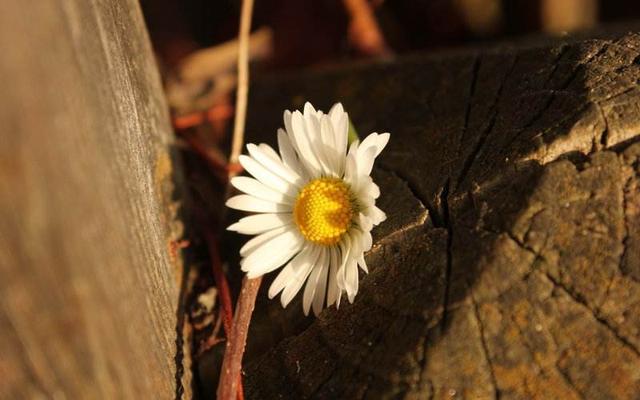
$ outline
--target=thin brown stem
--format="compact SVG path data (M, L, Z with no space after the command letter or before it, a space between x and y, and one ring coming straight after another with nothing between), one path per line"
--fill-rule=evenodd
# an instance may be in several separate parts
M245 277L242 284L242 288L237 303L231 331L227 338L227 342L217 392L217 400L227 400L244 399L241 374L242 360L246 344L248 329L258 290L261 282L261 278L249 280ZM253 0L243 0L242 5L240 23L238 58L238 83L236 101L234 127L229 166L232 167L237 164L243 147L247 104L249 76L249 39L251 24L253 4ZM236 174L237 168L228 168L229 178ZM230 192L230 185L227 183L227 198Z
M208 246L211 259L214 278L219 292L222 309L223 328L228 339L231 334L233 315L233 310L230 289L223 270L218 246L218 242L215 236L211 232L207 231L206 233Z
M237 163L239 155L241 154L243 145L248 93L249 71L248 59L249 55L249 39L252 15L253 4L253 0L243 0L241 13L239 39L238 60L238 84L237 89L233 138L230 157L229 158L230 163Z
M227 341L220 380L217 392L217 398L221 400L234 400L238 392L238 386L242 360L248 334L248 328L255 304L255 300L261 283L262 278L249 279L245 277L243 280L242 287L235 313L232 330L231 334Z

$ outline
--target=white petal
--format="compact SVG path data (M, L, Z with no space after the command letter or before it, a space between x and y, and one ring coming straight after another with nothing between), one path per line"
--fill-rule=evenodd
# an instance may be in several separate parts
M364 258L364 254L358 258L358 264L362 269L365 273L369 273L368 268Z
M359 140L354 140L349 146L349 148L347 154L352 154L355 156L356 156L358 151L359 145L360 144Z
M356 178L356 189L359 194L357 198L360 206L366 209L375 205L375 198L374 198L368 194L363 194L360 184L368 177L364 175L361 175Z
M328 170L328 174L335 176L342 176L342 161L345 157L338 153L337 146L334 141L334 136L332 124L326 115L321 122L321 127L323 146L321 146L326 160L326 165Z
M376 206L373 206L368 208L368 212L371 220L374 226L377 225L385 220L386 220L386 214Z
M269 187L281 193L291 196L295 196L296 192L296 187L270 171L251 157L244 155L239 155L239 161L246 171L248 172L259 181Z
M345 278L345 287L347 294L348 300L352 304L358 291L358 286L359 282L357 262L356 259L351 258L347 263L346 267Z
M363 253L362 242L361 235L362 237L363 232L357 229L351 229L348 233L350 247L349 252L349 258L355 260L359 257L359 255Z
M373 224L371 218L362 213L359 213L357 217L358 224L363 231L368 232L373 228Z
M251 250L240 262L242 271L250 273L251 277L256 277L279 267L289 260L293 255L299 251L305 241L293 230L289 229L274 237Z
M335 137L333 125L329 116L325 115L319 119L320 123L320 126L322 141L332 149L337 149L336 137Z
M231 179L230 183L237 189L245 193L261 199L276 203L289 204L293 204L294 200L293 198L277 191L252 178L243 176L239 176Z
M318 120L315 116L309 116L308 119L313 121L306 124L311 124L315 127L311 128L317 132L309 138L311 146L317 159L321 166L321 174L325 176L330 175L332 170L330 167L331 163L331 148L325 141L324 135L322 131L322 120Z
M300 264L303 259L307 257L310 250L311 250L311 246L307 246L302 249L280 272L276 278L272 283L269 289L268 293L268 297L271 299L277 295L281 291L285 288L290 281L294 275L295 271L294 267Z
M375 158L376 151L377 151L376 147L370 147L365 150L361 152L358 152L356 160L358 174L359 176L364 175L368 176L371 172Z
M362 234L360 239L361 241L361 246L360 244L363 253L369 251L372 247L372 238L371 234L369 230L365 230Z
M380 191L379 187L375 184L370 176L364 175L360 175L358 179L358 186L356 195L359 197L367 196L373 199L377 199L380 195Z
M377 140L377 147L376 158L386 146L390 138L390 134L385 132L386 133L379 134Z
M336 308L337 309L339 309L340 304L342 296L343 291L341 288L338 294L335 302Z
M247 144L247 146L249 153L253 158L261 164L269 171L281 178L296 186L300 184L302 179L298 174L287 167L280 162L273 159L257 146L251 143Z
M294 273L284 290L281 296L281 303L283 307L286 307L299 291L309 275L317 260L320 253L320 250L318 246L312 246L307 256L301 260L299 264L293 266L294 270Z
M240 264L246 264L255 261L260 262L260 256L286 248L295 247L297 243L304 240L300 235L297 230L290 226L287 226L288 230L284 228L278 229L278 233L250 249L247 250L242 254L243 258Z
M356 159L354 154L348 154L346 158L346 162L344 178L346 182L350 184L353 188L357 188L357 182L358 184L357 175L357 170Z
M329 116L331 120L335 137L336 149L341 158L345 156L347 148L348 138L349 122L347 113L345 113L341 103L337 103L330 109Z
M279 268L290 260L294 256L299 253L300 248L304 243L299 241L297 246L289 248L284 248L277 252L269 255L270 258L265 257L264 261L258 264L251 264L251 266L243 266L242 270L247 273L247 278L251 279L259 277L274 270Z
M339 251L337 247L332 247L330 250L330 266L329 271L327 295L327 308L333 304L337 301L340 290L338 286L336 281L339 267L340 267L341 257L340 259Z
M291 214L285 213L276 214L270 213L265 214L257 214L242 218L237 222L229 226L226 230L235 231L242 234L253 235L263 233L272 229L275 229L292 223L292 218Z
M326 295L327 275L328 275L330 259L330 252L327 251L327 258L326 262L322 266L322 270L319 277L316 288L313 301L312 307L315 315L318 316L323 309L323 305Z
M292 228L289 226L283 226L283 227L268 231L253 238L246 242L239 251L241 256L245 256L250 253L256 248L260 246L274 237L277 236L283 232Z
M325 249L320 249L320 254L317 262L314 266L307 281L303 295L303 311L305 315L308 315L313 300L316 292L321 274L325 270L328 259L328 251Z
M321 126L321 121L317 116L317 114L309 102L305 104L303 118L304 116L304 124L306 131L306 136L311 149L320 167L320 173L326 176L330 172L327 159L325 155L324 143L323 140Z
M380 194L380 189L378 185L372 182L371 182L370 186L369 184L367 190L371 196L375 199L379 198Z
M359 147L359 151L364 151L371 147L375 147L376 151L374 157L377 157L388 143L391 134L387 133L379 134L374 132L367 136L362 142Z
M306 176L306 171L303 170L301 165L297 157L295 150L290 141L289 137L283 129L278 129L277 135L278 137L278 144L282 159L285 165L294 170L299 172L301 176Z
M319 175L321 172L321 166L314 153L309 140L309 135L306 130L305 121L302 114L298 111L297 111L292 114L291 124L293 129L290 138L300 157L299 158L300 162L307 167L310 172L315 175Z
M262 143L257 146L262 150L262 151L275 161L282 162L282 161L280 157L274 149L270 146L264 143Z
M359 151L363 151L367 149L372 146L376 147L377 149L377 142L378 134L375 132L370 134L363 140L359 146Z
M344 290L346 286L345 283L346 278L345 269L347 263L350 257L351 247L351 239L350 235L345 235L340 243L341 257L340 267L338 269L336 276L336 283L338 287L342 290Z
M252 212L276 213L285 212L291 212L291 206L272 202L264 200L248 195L238 195L227 200L226 205L227 207L240 210Z
M299 252L295 250L288 249L286 252L283 252L274 257L273 261L255 266L251 268L246 268L242 270L246 273L248 279L252 279L256 278L273 271L279 268L286 263L294 256Z
M305 115L310 114L308 115L313 115L315 116L317 112L316 110L311 103L307 101L308 102L305 102L303 109Z
M292 114L289 110L285 110L283 114L283 119L285 127L287 134L291 136L293 134L292 123Z
M333 123L337 126L337 121L339 121L345 113L342 104L339 102L333 105L328 113L329 117L331 118Z

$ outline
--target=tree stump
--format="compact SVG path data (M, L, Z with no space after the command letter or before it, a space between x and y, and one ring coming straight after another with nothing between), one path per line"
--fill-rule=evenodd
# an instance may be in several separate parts
M371 273L363 278L355 304L325 310L316 320L249 361L245 367L246 396L253 399L348 398L465 399L631 399L640 397L640 142L640 90L640 35L630 34L612 39L563 40L552 44L458 51L426 57L414 57L395 63L367 65L264 80L253 86L247 132L270 136L281 123L281 109L300 107L305 99L325 110L335 101L342 101L361 135L389 130L393 136L374 175L382 189L381 206L389 220L374 231L375 245L367 258Z
M1 399L39 398L104 399L129 398L176 398L184 388L189 392L188 374L173 358L181 358L176 341L180 259L171 256L171 243L182 235L175 216L172 161L169 146L172 135L160 81L137 0L94 3L82 0L57 0L31 3L7 1L0 4L0 121L2 126L0 153L0 394Z

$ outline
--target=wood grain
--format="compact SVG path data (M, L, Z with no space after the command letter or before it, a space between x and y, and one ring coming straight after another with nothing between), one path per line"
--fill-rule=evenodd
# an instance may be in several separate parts
M248 141L260 140L279 126L282 108L300 108L306 99L325 110L334 102L341 100L361 135L387 131L393 133L374 174L381 188L380 206L390 218L374 231L375 245L367 257L370 274L362 277L361 290L354 304L326 310L316 319L275 334L271 344L248 344L245 380L247 398L393 399L632 399L640 393L640 301L638 216L640 212L640 118L640 35L628 34L599 39L567 39L480 50L464 50L389 63L358 66L263 80L252 88L248 126ZM300 313L298 299L284 312L258 297L255 331Z
M137 1L60 0L41 2L0 2L0 257L0 399L37 398L173 398L182 387L189 391L188 370L182 383L176 384L176 318L180 264L169 256L170 242L181 235L175 215L170 127L157 70Z

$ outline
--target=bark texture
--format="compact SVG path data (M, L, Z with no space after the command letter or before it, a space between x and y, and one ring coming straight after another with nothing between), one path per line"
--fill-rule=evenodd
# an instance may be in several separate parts
M174 222L176 207L172 200L172 161L169 149L171 131L157 71L137 0L113 1L60 0L37 2L0 1L0 217L0 399L41 398L175 398L188 383L175 361L179 262L170 256L170 243L180 235L180 226Z
M374 175L382 190L381 207L390 217L375 233L375 246L367 257L371 272L363 278L355 304L325 311L314 321L289 330L289 335L255 352L245 365L247 398L465 399L633 399L640 393L640 149L640 77L640 35L630 34L611 39L589 39L526 47L460 52L279 79L267 79L253 87L248 130L264 138L281 125L281 109L299 107L308 99L325 111L335 101L342 101L362 137L373 130L393 133ZM299 303L291 305L287 313L300 313Z

